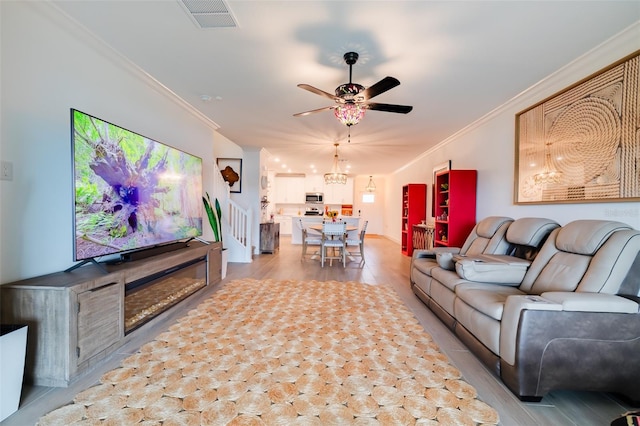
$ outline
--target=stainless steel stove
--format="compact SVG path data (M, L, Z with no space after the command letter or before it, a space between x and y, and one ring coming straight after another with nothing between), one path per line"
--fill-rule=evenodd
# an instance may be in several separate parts
M304 215L307 216L319 216L323 214L323 207L321 206L319 207L306 207L306 209Z

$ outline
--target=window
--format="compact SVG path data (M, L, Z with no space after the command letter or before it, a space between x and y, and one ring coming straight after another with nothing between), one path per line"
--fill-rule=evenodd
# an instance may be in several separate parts
M363 193L362 198L362 202L365 203L374 203L375 201L375 194L373 193Z

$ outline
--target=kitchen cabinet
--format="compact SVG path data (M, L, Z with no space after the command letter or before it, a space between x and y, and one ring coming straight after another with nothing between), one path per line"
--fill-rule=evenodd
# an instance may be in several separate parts
M330 205L353 204L354 196L354 178L347 178L347 182L345 185L339 184L332 184L323 186L324 197L324 205Z
M292 216L280 215L276 215L274 219L276 223L279 223L280 227L280 234L283 235L291 235L292 233Z
M276 174L274 185L275 183L275 203L284 204L304 204L305 200L305 176L277 176Z
M310 175L307 175L305 179L305 192L316 193L316 192L323 193L324 191L324 176L321 174L314 174Z

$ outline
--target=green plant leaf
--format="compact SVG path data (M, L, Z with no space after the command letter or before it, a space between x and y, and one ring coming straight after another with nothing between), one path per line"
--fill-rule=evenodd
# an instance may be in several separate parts
M217 222L218 230L220 237L220 242L222 242L222 229L221 225L222 225L221 219L222 217L221 212L221 208L219 202L219 201L216 197L215 202L215 207L218 221Z
M218 218L211 205L210 198L208 193L206 193L206 198L202 196L204 205L209 221L210 225L212 228L214 235L214 242L220 241L219 227ZM217 198L216 201L217 204Z

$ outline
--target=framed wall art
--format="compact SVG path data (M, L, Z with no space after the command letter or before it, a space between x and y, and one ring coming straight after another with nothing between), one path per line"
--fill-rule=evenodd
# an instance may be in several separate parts
M640 50L631 55L516 115L516 138L514 204L581 203L603 202L640 201L640 110L640 93L638 89L640 81Z
M433 170L433 176L431 196L431 216L435 218L435 211L436 189L436 174L443 171L451 170L451 160L442 163L435 166Z
M241 193L242 179L242 159L234 158L217 158L217 164L223 178L229 185L231 193Z

